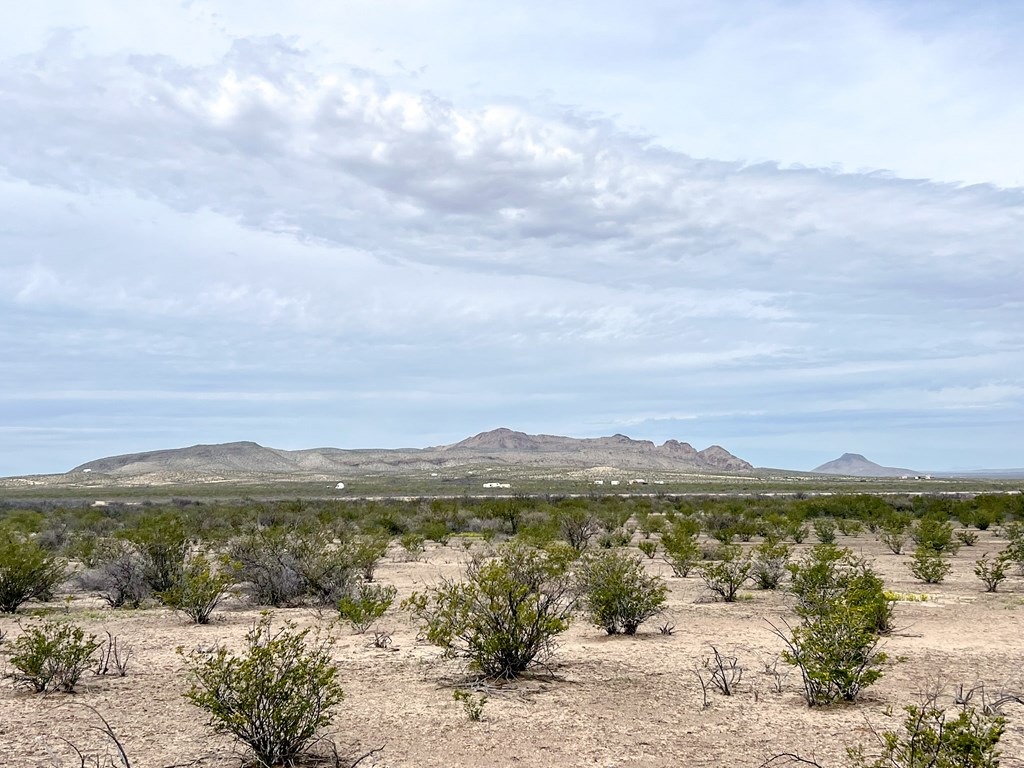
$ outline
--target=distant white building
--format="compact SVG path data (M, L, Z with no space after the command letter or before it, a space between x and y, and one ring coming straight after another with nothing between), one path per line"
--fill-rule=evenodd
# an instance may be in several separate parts
M343 490L345 487L345 483L343 482L338 482L335 487L336 490Z
M620 484L620 481L618 480L611 480L610 483L610 485L616 486Z
M602 485L604 484L604 480L602 479L598 479L594 481L595 486L596 485Z
M511 488L511 483L493 482L487 482L483 484L483 488Z
M646 479L638 478L630 479L628 482L629 485L646 485L647 483Z

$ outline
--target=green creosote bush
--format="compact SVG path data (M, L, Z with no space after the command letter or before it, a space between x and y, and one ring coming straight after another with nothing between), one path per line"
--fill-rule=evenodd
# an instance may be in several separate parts
M484 694L475 697L471 692L464 690L457 690L453 692L453 699L458 702L461 703L468 719L473 722L477 722L482 719L483 709L489 698Z
M122 531L118 536L133 543L144 559L143 575L150 590L160 592L171 588L178 579L190 545L189 536L184 520L175 512L149 515L140 519L134 527Z
M952 567L945 558L942 552L934 550L926 546L918 546L915 550L909 568L914 577L925 583L932 584L937 584L942 582L952 569Z
M799 668L804 686L804 696L809 706L827 705L838 700L854 701L863 689L879 679L886 655L878 649L880 633L891 628L892 603L885 595L883 582L865 562L848 551L828 544L818 544L801 562L788 564L791 577L790 590L798 600L795 609L801 621L796 627L771 625L774 632L787 645L782 655L786 662Z
M974 574L984 583L987 592L996 592L999 586L1007 577L1007 569L1009 562L1009 558L1006 552L1001 552L991 561L987 553L975 562Z
M869 758L863 745L846 749L851 768L999 768L1001 755L998 746L1006 728L1006 718L994 712L980 711L965 703L959 703L955 716L937 705L935 697L929 697L923 704L903 707L905 715L900 728L879 733L873 731L878 742L878 752ZM762 764L762 768L777 765L804 764L823 768L820 763L787 753L777 755ZM886 715L892 717L893 713L887 709Z
M344 698L338 679L338 669L330 657L330 638L307 641L310 629L298 631L294 624L287 622L279 629L272 629L270 616L265 616L247 633L244 651L235 655L222 648L211 654L191 653L185 656L190 676L190 687L184 696L209 714L210 724L217 732L230 734L250 748L258 765L266 768L291 764L308 749L320 730L333 720L332 708Z
M389 540L386 536L378 535L376 536L367 536L356 538L350 545L351 560L352 566L358 570L365 581L372 582L377 565L387 552Z
M881 753L872 759L865 758L863 748L847 750L856 768L998 768L1000 761L999 742L1005 730L1006 718L996 714L981 714L972 707L963 706L954 718L930 701L921 706L908 706L903 709L906 715L900 730L886 731L879 735Z
M849 549L819 544L812 548L802 561L786 565L791 577L789 590L797 599L796 612L804 622L832 610L838 602L844 601L855 605L861 612L870 629L882 635L891 632L894 601L886 596L884 582L863 558L855 556Z
M880 540L894 555L900 555L910 535L905 528L900 529L894 528L885 528L880 535Z
M422 534L415 532L408 532L401 535L399 540L401 545L411 559L416 560L425 550L425 538Z
M719 547L718 554L719 560L701 565L699 569L699 575L708 589L724 602L734 602L740 588L748 581L753 565L748 554L738 545L724 544Z
M219 604L229 593L229 589L235 582L235 576L224 562L219 570L214 571L209 560L204 555L197 555L189 560L183 568L176 584L158 595L165 605L188 616L194 623L203 625L208 624L213 612Z
M0 527L0 613L15 613L22 604L32 599L47 600L51 598L54 591L64 579L66 571L66 563L53 554L45 550L32 540Z
M941 554L955 555L960 545L954 538L953 525L947 520L931 516L927 516L920 519L910 530L912 538L918 549L928 549Z
M464 581L444 580L436 587L415 593L401 604L420 622L422 636L429 642L442 648L446 657L467 658L472 666L485 676L511 678L546 660L554 650L555 637L568 629L576 602L575 590L570 568L575 553L567 547L552 547L544 551L529 548L520 543L512 542L504 546L491 561L476 560L469 565Z
M101 646L95 635L87 635L83 629L69 622L51 620L30 626L12 644L9 663L16 671L11 675L17 685L23 685L39 693L57 688L65 692L72 692L85 670L90 667L95 653Z
M783 543L767 540L753 548L753 557L751 573L751 578L758 587L765 590L772 590L777 589L786 573L786 567L792 552L791 547Z
M1008 540L1008 546L1004 551L1007 555L1008 559L1016 563L1019 570L1024 571L1024 522L1016 521L1003 526L1003 534Z
M846 518L839 518L836 522L839 532L845 536L855 536L863 532L864 526L862 522L858 520Z
M630 543L631 537L622 529L615 530L601 534L598 540L598 545L603 549L610 549L620 547L627 547Z
M351 595L347 595L339 600L338 609L340 618L348 622L356 633L363 634L378 619L382 617L391 606L397 594L397 589L393 586L361 582Z
M663 558L671 567L674 575L684 579L702 559L702 552L695 536L671 536L667 534L662 538Z
M977 532L966 529L960 529L955 531L955 536L957 540L961 545L969 547L973 546L977 543L979 536Z
M809 532L809 527L800 520L795 520L788 523L785 527L785 533L794 543L799 544L803 543Z
M354 571L351 554L345 544L335 541L333 536L321 530L295 532L289 538L296 568L305 597L317 608L335 607L338 600L350 591Z
M833 544L836 539L837 524L832 518L826 517L818 517L813 520L812 525L816 536L821 544Z
M658 543L653 540L643 540L638 543L638 548L648 559L653 559L657 553Z
M667 588L660 577L646 574L642 560L638 557L624 552L608 551L586 557L579 563L578 578L579 590L590 622L602 628L609 634L619 634L634 635L643 622L661 612L666 600Z

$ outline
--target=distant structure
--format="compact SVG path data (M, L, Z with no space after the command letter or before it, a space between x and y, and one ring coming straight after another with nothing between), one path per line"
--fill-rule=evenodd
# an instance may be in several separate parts
M647 483L646 479L638 478L628 480L628 485L646 485Z
M594 481L595 486L596 485L604 485L604 480L602 479L598 479Z
M487 482L483 484L483 488L503 488L507 489L512 487L510 483L494 482Z
M336 490L343 490L345 487L345 483L343 482L338 482L335 487Z

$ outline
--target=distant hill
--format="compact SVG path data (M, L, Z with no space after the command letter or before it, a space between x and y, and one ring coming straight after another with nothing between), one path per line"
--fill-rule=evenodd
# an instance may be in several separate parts
M813 473L857 477L890 477L913 476L921 474L915 470L883 466L869 460L861 454L851 453L845 453L840 457L813 469Z
M331 478L351 471L372 471L434 469L480 464L550 468L562 467L573 468L610 467L626 470L667 470L705 472L745 472L753 469L752 465L717 445L698 451L687 443L671 440L660 446L645 440L634 440L624 435L583 439L546 435L532 435L503 428L487 431L453 444L420 449L348 449L326 448L287 450L265 447L253 442L237 442L144 452L101 458L75 467L70 473L86 473L149 483L195 482L266 477Z

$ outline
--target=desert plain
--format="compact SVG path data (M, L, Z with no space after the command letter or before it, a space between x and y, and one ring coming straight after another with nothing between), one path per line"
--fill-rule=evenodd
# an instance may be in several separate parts
M321 628L336 639L333 650L345 696L325 734L349 762L378 747L360 766L723 766L755 768L777 753L792 753L829 767L847 765L846 748L862 744L870 755L881 731L899 728L901 708L937 691L948 705L958 686L983 687L988 698L1024 691L1024 578L1015 572L995 593L986 593L973 571L976 558L1005 546L997 529L980 532L977 545L961 548L952 559L953 570L941 584L927 585L911 577L908 554L894 555L870 532L838 537L837 543L869 558L891 592L901 595L895 610L896 630L882 641L888 657L882 678L854 704L809 709L802 697L799 673L778 659L784 645L768 625L793 616L787 592L745 588L736 603L714 602L697 574L678 579L660 558L645 559L645 567L665 578L670 590L665 613L643 625L636 636L609 636L580 616L563 636L549 664L514 682L476 684L463 662L442 658L441 650L422 641L412 618L398 607L403 598L446 577L458 578L472 550L489 546L477 538L458 537L445 546L430 542L416 560L395 543L379 566L375 579L398 588L398 600L375 626L392 634L388 649L374 647L371 634L357 634L329 613L306 608L273 609L274 621ZM261 611L237 597L224 602L208 626L196 625L165 607L110 610L99 598L73 590L48 606L103 638L108 631L134 651L125 677L86 673L76 693L37 694L0 682L0 761L16 768L78 765L69 741L89 757L112 751L110 741L94 728L101 713L122 742L132 766L216 768L241 765L245 752L228 737L211 732L205 714L185 699L186 669L178 649L238 648ZM734 695L711 694L705 708L697 671L713 647L737 660L744 673ZM1024 765L1024 707L1008 704L1002 750L1004 767ZM471 722L452 694L457 687L474 687L488 696L480 722ZM12 639L40 605L29 604L21 617L0 616L0 628ZM795 548L796 558L814 543L813 537ZM0 651L0 667L5 668L9 644Z

